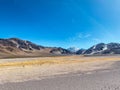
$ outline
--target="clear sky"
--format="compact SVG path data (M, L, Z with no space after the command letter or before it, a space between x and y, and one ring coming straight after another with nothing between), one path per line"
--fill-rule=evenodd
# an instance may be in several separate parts
M111 42L120 42L120 0L0 0L0 38L4 38L17 37L22 39L29 40L38 44L46 46L55 46L67 48L73 46L81 48L87 48L95 44L102 42L108 43Z

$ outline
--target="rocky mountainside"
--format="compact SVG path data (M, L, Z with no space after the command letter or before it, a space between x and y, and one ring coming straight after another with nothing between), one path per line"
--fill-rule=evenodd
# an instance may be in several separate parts
M42 46L40 46L33 43L29 41L22 40L15 38L12 38L8 39L0 39L0 45L3 46L11 48L10 47L12 48L10 49L15 48L25 51L23 50L39 50L45 48ZM11 51L12 51L12 50L11 49Z
M79 54L88 54L92 55L97 54L120 54L120 44L118 43L110 43L106 44L104 43L100 43L96 45L95 45L84 51L84 50L80 52L83 52Z
M57 48L53 48L50 52L51 53L60 55L58 54L71 54L73 53L69 51L69 50L61 48L61 47Z
M23 40L16 38L10 38L8 39L0 39L0 57L8 57L12 56L10 57L23 56L46 56L59 54L60 55L66 54L70 54L71 52L67 50L62 48L46 47L39 45L37 45L29 41Z
M87 50L85 49L79 49L76 53L77 55L81 54L85 54L83 53Z

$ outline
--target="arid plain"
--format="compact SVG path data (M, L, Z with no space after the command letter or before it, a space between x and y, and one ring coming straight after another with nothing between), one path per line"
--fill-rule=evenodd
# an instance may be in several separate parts
M119 84L118 86L116 83L120 84L119 83L120 79L116 76L119 76L120 65L118 65L120 60L120 56L94 56L90 57L80 56L59 56L55 57L46 57L26 58L21 58L5 59L1 59L0 62L0 90L28 90L28 85L29 86L33 89L29 89L30 90L88 90L89 87L89 90L120 90ZM108 82L113 86L104 86L103 88L103 83L105 83ZM70 87L65 87L64 89L64 86L68 86L69 83ZM21 84L23 84L24 82L24 86L22 88ZM60 82L64 83L60 85L59 84ZM51 84L52 85L50 88L49 84ZM116 71L118 73L112 73ZM85 85L82 85L86 83L86 87ZM115 78L110 78L110 77L114 77ZM88 82L85 81L88 80ZM72 87L76 86L75 87L75 88ZM102 76L103 73L103 78ZM78 78L77 80L75 79ZM58 82L58 87L57 85ZM70 78L70 82L69 80ZM67 81L68 79L68 83ZM56 85L55 83L56 81Z

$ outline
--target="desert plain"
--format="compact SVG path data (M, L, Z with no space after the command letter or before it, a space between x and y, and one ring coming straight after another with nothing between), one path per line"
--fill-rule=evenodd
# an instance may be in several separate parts
M20 58L4 59L0 59L0 90L120 90L120 57L119 55L113 56L78 56L72 55L74 56L66 56L48 57L44 57L24 58Z

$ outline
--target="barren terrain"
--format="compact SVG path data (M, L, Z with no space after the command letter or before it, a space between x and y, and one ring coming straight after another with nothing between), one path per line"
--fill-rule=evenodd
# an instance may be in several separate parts
M17 90L15 86L15 89L6 89L10 86L9 85L11 85L17 84L18 86L24 83L27 85L31 84L33 81L32 88L35 90L97 90L97 89L86 89L90 87L83 87L83 84L86 82L88 84L85 85L91 85L90 81L89 80L91 80L96 81L91 84L93 84L94 87L91 88L96 88L98 87L98 90L99 90L103 90L99 88L106 88L100 85L103 85L103 83L97 86L95 86L94 85L101 82L99 80L105 80L104 78L106 77L107 81L104 82L108 82L110 78L108 80L107 78L109 77L114 77L113 72L114 72L116 68L110 69L113 67L115 67L115 64L120 61L120 57L118 56L99 56L93 57L75 56L61 56L59 57L47 57L31 58L27 58L5 59L1 59L0 62L0 83L5 85L0 86L0 87L4 89L0 89L1 90ZM84 88L79 89L78 88L74 89L71 86L71 89L68 87L70 89L64 88L59 86L59 89L52 89L56 86L51 87L51 89L49 89L50 87L48 84L48 88L44 86L45 85L38 87L40 86L34 87L37 85L51 82L54 83L53 81L57 79L59 80L55 82L61 83L59 81L63 82L65 79L65 84L72 84L74 81L74 79L78 78L79 77L78 81L76 81L79 88L80 86ZM115 87L113 83L117 82L116 81L116 78L118 78L118 82L120 77L115 77L115 79L113 78L111 84ZM24 90L28 89L26 85L24 88L20 87L23 89L17 89L20 90ZM107 69L108 73L112 75L112 76L105 74L105 73ZM118 89L102 89L105 90L120 90ZM67 82L67 78L72 80L69 82ZM102 74L103 72L103 77L98 74ZM88 77L88 83L86 81L86 77L87 79ZM118 70L117 73L115 74L119 74L119 72ZM119 67L116 69L119 70ZM96 78L100 78L98 79L94 79ZM47 82L45 81L43 80L47 80ZM29 90L33 90L33 89L29 89ZM28 81L27 82L27 83L24 82ZM7 84L9 84L8 87ZM100 73L95 73L98 72ZM105 87L108 88L110 87ZM62 79L63 81L61 81ZM62 83L61 85L63 85ZM26 89L24 89L25 87ZM98 76L95 76L96 75ZM31 83L28 83L29 82ZM35 84L36 83L38 84ZM74 84L73 85L74 87Z

